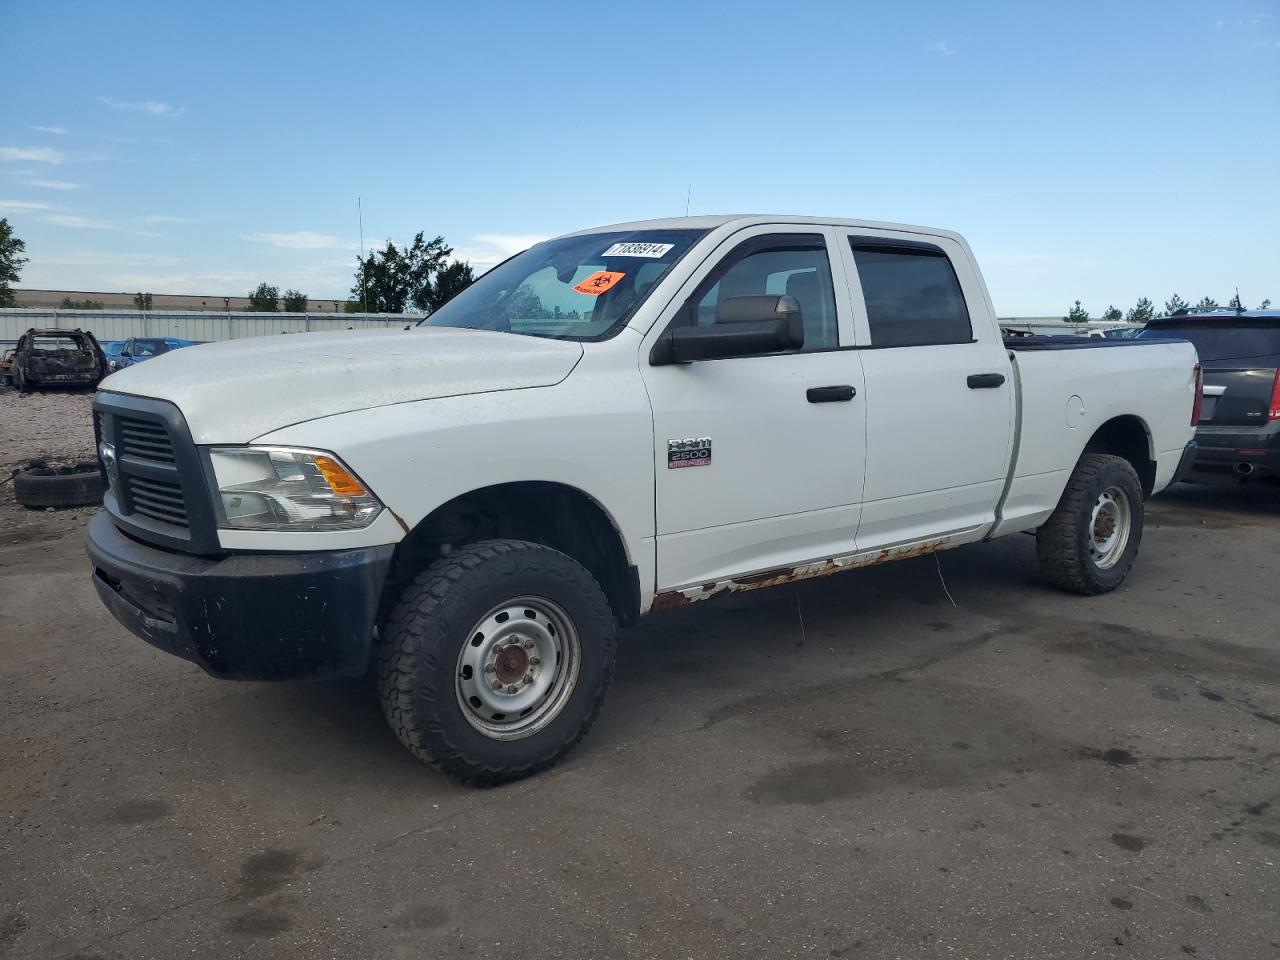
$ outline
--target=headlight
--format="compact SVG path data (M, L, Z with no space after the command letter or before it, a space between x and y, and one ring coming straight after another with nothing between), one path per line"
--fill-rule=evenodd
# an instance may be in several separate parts
M382 510L382 504L338 458L326 452L292 447L211 447L208 452L220 500L221 526L232 529L321 531L368 527Z

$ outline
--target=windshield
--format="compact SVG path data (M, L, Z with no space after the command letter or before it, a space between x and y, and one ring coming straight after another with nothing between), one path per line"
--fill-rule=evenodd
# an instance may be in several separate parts
M133 356L153 356L161 354L168 351L169 347L163 340L145 339L138 339L134 341L134 346L132 352Z
M1280 325L1247 325L1218 321L1207 322L1163 323L1144 328L1138 336L1143 339L1184 339L1193 343L1201 360L1208 361L1259 358L1280 354Z
M583 340L607 339L621 329L657 283L706 231L698 230L640 230L572 236L540 243L492 269L424 320L421 325L491 330L560 339Z

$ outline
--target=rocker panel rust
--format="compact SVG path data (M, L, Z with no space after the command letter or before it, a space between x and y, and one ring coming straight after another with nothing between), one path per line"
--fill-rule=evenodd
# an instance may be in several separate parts
M655 595L650 610L657 611L675 609L717 596L765 588L822 577L837 573L933 554L949 546L951 537L941 538L885 549L874 552L831 558L790 567L777 568L735 578L662 592Z

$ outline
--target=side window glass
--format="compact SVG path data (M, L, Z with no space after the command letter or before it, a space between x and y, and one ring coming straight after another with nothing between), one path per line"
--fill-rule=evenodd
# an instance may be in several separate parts
M873 347L890 347L966 343L973 341L972 330L965 300L952 265L942 249L923 245L897 246L849 237L865 301Z
M785 247L786 238L778 237L778 245L756 250L740 257L732 253L727 258L728 267L713 274L714 283L692 303L692 322L702 327L715 323L716 307L723 299L756 295L789 295L799 303L805 331L804 351L838 347L837 321L833 285L826 249L813 246L789 249Z

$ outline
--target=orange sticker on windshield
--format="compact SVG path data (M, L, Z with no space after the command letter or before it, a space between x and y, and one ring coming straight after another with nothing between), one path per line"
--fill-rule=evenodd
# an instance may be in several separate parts
M623 272L605 271L598 271L572 287L577 292L592 296L597 296L606 292L619 282L627 274Z

